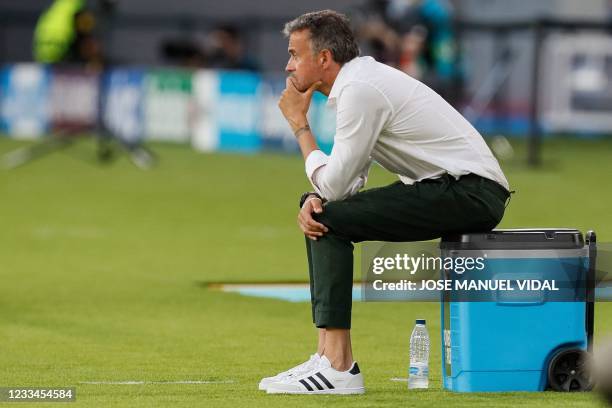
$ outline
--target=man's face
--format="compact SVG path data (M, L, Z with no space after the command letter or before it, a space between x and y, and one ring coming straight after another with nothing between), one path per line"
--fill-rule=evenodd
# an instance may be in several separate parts
M317 56L312 52L309 30L305 29L291 33L289 40L288 52L290 56L285 70L293 79L297 89L303 93L307 89L314 83L322 79L322 68L317 62Z

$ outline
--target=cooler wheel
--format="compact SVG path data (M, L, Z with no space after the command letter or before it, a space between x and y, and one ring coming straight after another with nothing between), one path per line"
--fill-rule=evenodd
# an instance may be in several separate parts
M548 380L550 388L556 391L572 392L589 391L593 388L594 383L592 378L591 357L589 353L581 349L565 349L555 354L550 363L548 369Z

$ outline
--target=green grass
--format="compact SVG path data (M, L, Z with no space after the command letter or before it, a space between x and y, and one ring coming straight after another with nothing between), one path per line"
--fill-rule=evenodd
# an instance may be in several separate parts
M308 188L299 156L267 154L250 156L197 154L185 147L154 145L162 160L158 169L141 172L123 158L108 166L97 166L93 159L93 146L86 142L12 171L0 170L0 351L0 386L77 386L77 406L249 406L284 407L292 403L307 406L333 405L372 406L592 406L601 404L596 395L551 393L455 394L440 390L439 305L431 303L354 303L353 347L365 375L368 394L357 397L307 397L269 396L256 390L259 379L295 364L313 351L315 332L310 322L309 306L205 290L202 281L306 281L307 273L302 237L295 222L298 196ZM563 140L546 143L544 167L532 171L516 161L503 165L516 191L502 227L555 226L597 229L601 242L612 240L612 222L609 211L612 194L610 187L612 141L585 142ZM432 342L430 390L407 392L404 383L390 382L390 377L406 377L409 334L416 316L427 318ZM234 382L230 384L188 385L84 385L82 381L125 381L130 380L155 381L205 380ZM596 310L597 339L612 333L612 304L599 303ZM377 168L372 175L368 186L382 185L394 179ZM0 154L23 144L0 138Z

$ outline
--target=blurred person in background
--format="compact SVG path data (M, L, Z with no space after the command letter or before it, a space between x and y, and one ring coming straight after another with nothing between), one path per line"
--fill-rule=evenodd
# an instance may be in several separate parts
M84 0L55 0L42 14L38 20L35 30L33 51L35 60L42 63L51 64L63 63L74 64L82 64L89 68L101 69L104 64L104 59L101 41L98 30L98 14L110 11L113 5L113 1L107 0L102 0L95 4L89 4Z
M351 18L355 21L357 35L364 53L371 56L378 61L392 66L396 67L398 63L398 54L399 34L387 23L386 14L387 0L369 0L363 8L358 8Z
M448 0L370 0L364 9L357 13L359 22L357 31L360 38L375 59L397 68L430 86L447 99L454 100L459 86L461 77L458 50L453 31L453 9Z
M216 28L203 38L191 35L179 38L168 39L162 42L162 54L165 60L174 65L192 68L209 68L227 70L260 71L259 64L246 51L242 33L236 26L229 24L223 24Z
M208 59L203 44L195 38L187 37L182 38L171 38L163 40L161 46L161 52L163 57L166 62L172 65L195 69L200 68L206 68L208 65Z
M38 19L34 35L33 53L36 61L46 64L68 65L70 75L77 77L83 73L91 74L97 84L96 90L89 93L72 93L70 103L66 103L64 109L70 109L73 113L78 112L74 107L79 105L78 97L95 98L97 114L93 114L86 119L73 119L66 122L52 124L52 137L43 139L40 143L31 147L29 151L30 157L35 157L72 143L76 139L90 135L95 136L97 143L97 155L100 162L110 162L114 155L114 146L118 145L129 154L132 161L141 168L149 168L156 163L156 156L144 146L142 140L128 140L118 136L109 128L102 112L102 92L97 92L103 85L102 81L104 76L100 74L110 62L103 52L104 31L114 14L117 0L54 0Z
M208 66L212 68L236 70L259 71L259 65L246 50L243 33L236 26L229 24L221 25L209 34L208 39L208 50L207 54Z
M395 242L431 240L448 234L491 230L501 221L510 194L508 183L497 161L476 129L439 95L426 85L404 73L368 57L360 57L357 41L345 16L331 10L305 14L285 24L284 34L289 38L286 88L279 99L279 107L295 136L305 161L306 174L315 191L306 193L301 197L298 224L306 238L306 252L308 260L313 322L319 331L317 352L305 362L287 371L261 380L259 388L270 393L311 394L359 394L365 392L362 373L353 358L350 338L353 282L353 243L367 241L386 241ZM315 89L328 97L328 105L336 109L336 129L331 155L324 154L319 148L308 122L308 110ZM387 186L360 191L366 183L370 167L374 162L401 179Z

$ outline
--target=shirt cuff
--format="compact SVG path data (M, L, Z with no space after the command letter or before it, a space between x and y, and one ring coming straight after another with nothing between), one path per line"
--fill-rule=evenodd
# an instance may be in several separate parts
M305 163L305 168L308 179L313 182L312 178L315 171L321 167L326 165L329 160L329 156L325 155L321 150L313 150L307 157Z

